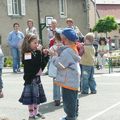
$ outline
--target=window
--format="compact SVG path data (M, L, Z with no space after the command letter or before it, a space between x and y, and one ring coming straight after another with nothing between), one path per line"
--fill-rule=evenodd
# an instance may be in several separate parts
M7 0L8 14L8 15L12 16L16 16L25 15L25 0Z
M67 16L67 0L59 0L60 13L60 17L62 18L66 18Z

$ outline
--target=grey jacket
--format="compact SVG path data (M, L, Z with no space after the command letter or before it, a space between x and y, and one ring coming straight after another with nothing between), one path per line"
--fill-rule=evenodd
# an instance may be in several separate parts
M80 60L80 56L72 49L64 46L65 47L59 48L62 50L61 53L59 49L59 56L54 58L54 64L57 68L57 74L56 81L54 83L62 87L72 90L78 90L79 85L80 81L80 69L79 64Z

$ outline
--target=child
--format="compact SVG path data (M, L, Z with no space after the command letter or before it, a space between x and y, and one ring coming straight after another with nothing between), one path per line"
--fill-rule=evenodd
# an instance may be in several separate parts
M76 120L78 115L78 100L77 100L79 84L80 76L80 66L79 68L80 57L77 50L76 44L75 42L77 41L78 37L74 30L70 28L65 28L62 32L62 33L61 37L65 45L65 46L58 49L58 57L55 57L54 59L54 63L57 68L57 73L56 82L53 83L62 87L62 92L63 102L64 110L67 115L67 116L62 118L61 120Z
M55 37L55 44L51 47L50 48L50 53L51 51L54 55L55 57L55 54L58 54L56 53L59 48L63 46L63 43L62 43L60 35L61 31L62 30L57 29L59 30L56 30ZM60 86L53 84L53 97L55 105L55 106L59 106L60 104L61 95L60 94ZM50 65L53 64L52 58L54 57L52 55L50 58L50 63L49 68L52 67L51 69L54 67ZM55 82L56 77L53 77L53 82ZM56 74L57 72L57 67L56 69ZM48 73L50 72L49 70Z
M26 35L23 42L22 47L22 60L24 67L24 77L23 77L25 81L24 86L23 92L19 101L25 105L28 105L29 113L29 119L36 119L37 117L41 117L43 119L45 118L42 114L38 113L38 105L41 103L46 102L46 98L45 96L44 89L43 89L40 77L42 71L46 65L47 64L47 60L45 65L44 59L45 59L49 56L45 56L40 50L37 50L38 44L37 36L33 35Z
M95 49L93 45L94 38L93 33L90 33L86 34L84 41L85 40L84 48L84 52L81 58L81 63L80 61L82 70L81 73L81 94L88 94L89 92L89 87L91 91L91 94L96 94L97 90L96 92L96 84L93 74L94 74L94 70L95 56Z
M106 59L104 55L108 53L109 49L109 47L105 38L106 37L100 37L98 48L98 54L97 59L98 57L98 62L99 68L97 69L102 69L104 67Z
M4 55L2 51L1 46L0 47L0 98L3 98L4 96L2 91L3 87L2 76L2 70L4 63Z

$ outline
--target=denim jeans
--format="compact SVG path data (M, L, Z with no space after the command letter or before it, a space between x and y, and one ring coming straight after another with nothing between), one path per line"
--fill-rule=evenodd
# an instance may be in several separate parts
M11 50L11 52L13 60L13 71L14 73L16 69L17 71L20 67L20 52L19 48L16 48L12 47Z
M0 67L0 91L3 87L2 76L2 69Z
M61 98L60 86L58 86L54 84L55 78L53 78L53 100L60 100Z
M76 120L78 115L78 102L79 104L78 99L78 91L75 91L64 88L62 88L63 103L64 110L67 115L66 118L68 120Z
M82 69L81 74L81 92L82 92L88 93L89 91L89 87L91 91L92 92L96 91L96 84L93 74L94 76L94 66L91 66L81 65Z

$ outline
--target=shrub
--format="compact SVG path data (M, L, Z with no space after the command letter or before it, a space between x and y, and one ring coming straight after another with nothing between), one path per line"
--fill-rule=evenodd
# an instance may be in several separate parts
M4 67L12 67L13 63L12 58L10 57L5 57L4 62Z

